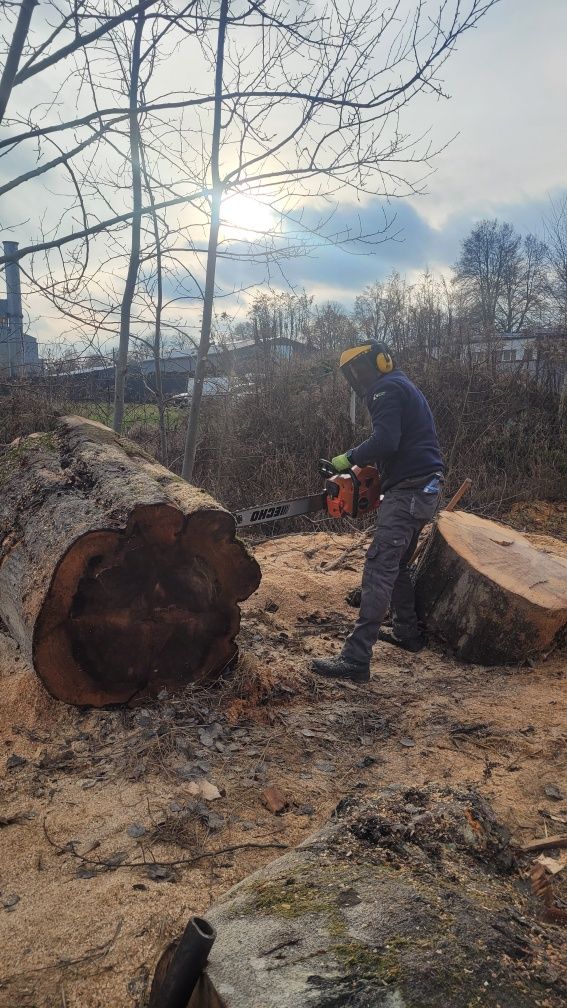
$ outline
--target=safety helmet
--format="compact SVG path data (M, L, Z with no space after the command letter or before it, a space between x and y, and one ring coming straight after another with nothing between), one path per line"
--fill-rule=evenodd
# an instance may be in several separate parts
M364 344L348 349L341 354L339 367L343 375L350 385L358 395L365 396L371 387L379 376L391 372L395 366L391 352L387 345L378 341L372 340Z

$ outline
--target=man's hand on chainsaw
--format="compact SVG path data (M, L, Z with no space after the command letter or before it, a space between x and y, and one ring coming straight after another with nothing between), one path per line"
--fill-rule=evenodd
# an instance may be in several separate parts
M345 472L351 468L351 463L349 459L347 453L338 455L331 459L331 463L337 472L340 473Z

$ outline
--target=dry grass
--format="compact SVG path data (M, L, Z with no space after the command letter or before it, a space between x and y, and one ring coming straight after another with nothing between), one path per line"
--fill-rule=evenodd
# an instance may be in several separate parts
M248 396L226 395L204 401L196 461L196 481L230 509L319 491L322 482L316 462L366 438L369 424L366 408L359 407L356 430L352 430L348 415L349 391L337 371L335 356L318 354L305 360L293 360L258 378ZM487 370L452 361L427 359L421 355L402 363L413 380L423 389L431 405L448 465L447 492L451 493L468 475L474 479L468 507L489 517L507 512L514 502L565 498L567 483L567 431L560 417L558 395L518 373L491 375ZM55 385L22 383L0 398L0 440L6 444L19 435L53 428L59 414L75 410L108 422L109 404L58 402ZM155 406L133 403L126 406L127 434L148 451L157 456L159 439ZM187 415L184 409L167 410L169 467L180 471ZM265 534L280 533L299 527L344 531L348 524L306 518L264 527Z

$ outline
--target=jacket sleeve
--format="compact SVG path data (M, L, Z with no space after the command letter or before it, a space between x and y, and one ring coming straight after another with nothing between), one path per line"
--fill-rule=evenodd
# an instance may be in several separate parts
M348 455L353 464L360 466L376 462L381 463L387 461L398 449L401 437L402 399L397 389L391 388L386 391L376 391L368 402L368 406L372 421L373 433L366 441L349 451Z

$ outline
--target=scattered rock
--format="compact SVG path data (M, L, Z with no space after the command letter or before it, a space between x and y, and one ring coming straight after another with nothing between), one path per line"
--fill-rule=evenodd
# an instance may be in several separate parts
M101 873L100 868L93 866L89 867L87 864L82 864L77 867L76 873L76 877L83 879L90 879L94 878Z
M554 800L559 801L565 799L565 794L560 788L553 784L544 786L544 792L546 796Z
M211 769L209 764L204 761L196 763L191 763L177 769L177 773L180 778L184 780L196 781L206 775Z
M140 824L134 823L127 827L126 833L132 838L136 839L141 837L146 834L146 827Z
M202 797L208 801L218 800L221 796L221 792L218 788L205 778L201 778L190 783L187 788L188 793L194 797Z
M155 881L160 882L164 881L169 882L176 882L178 877L173 866L153 863L150 863L145 866L146 873L149 878Z
M133 719L135 724L143 727L147 727L151 725L153 718L153 714L148 709L140 708L134 712Z
M199 817L204 824L213 832L219 832L225 827L225 819L215 811L205 808Z
M123 862L127 860L128 855L126 851L118 851L104 859L106 864L110 867L119 867Z
M23 766L27 764L27 759L18 755L15 753L8 757L6 764L6 769L9 770L15 769Z

